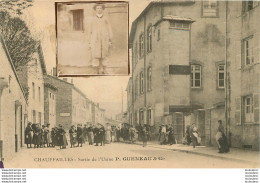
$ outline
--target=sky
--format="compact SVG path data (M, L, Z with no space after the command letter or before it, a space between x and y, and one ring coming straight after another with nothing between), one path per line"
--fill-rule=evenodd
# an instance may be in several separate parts
M130 74L129 76L103 76L81 77L73 78L74 85L80 89L92 101L100 104L100 106L106 110L106 116L110 118L121 112L122 106L122 92L123 94L123 110L126 111L127 93L125 92ZM55 0L34 0L34 6L24 10L24 14L22 17L28 24L32 32L33 36L37 39L41 40L44 56L48 74L51 74L51 69L56 66L56 54L55 21L55 6L54 4ZM132 22L135 20L145 7L149 4L150 0L129 0L129 25L131 26ZM64 0L61 2L65 2L68 0Z

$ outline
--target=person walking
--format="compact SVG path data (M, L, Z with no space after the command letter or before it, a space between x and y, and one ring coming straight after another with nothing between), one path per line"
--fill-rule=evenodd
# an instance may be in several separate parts
M176 144L174 133L174 131L173 127L170 127L169 130L168 141L170 145L175 144Z
M48 146L46 147L50 147L51 142L52 143L51 139L50 124L48 123L44 129L44 144L45 144Z
M191 129L191 136L193 147L194 149L198 144L198 137L199 137L197 128L195 124L196 123L193 123Z
M94 141L94 137L93 128L91 124L87 129L87 133L89 145L93 145Z
M65 149L68 144L67 141L66 134L65 130L64 130L62 125L60 123L59 127L57 136L58 134L59 138L59 143L60 149Z
M72 125L69 131L70 139L71 148L74 147L75 147L77 134L76 129L74 125Z
M229 147L226 135L225 134L224 126L222 124L222 120L218 120L218 125L219 123L218 129L216 135L216 141L218 145L219 153L225 153L229 152Z
M102 3L96 3L93 8L95 12L95 16L92 19L89 28L88 36L89 44L89 49L91 50L92 60L92 66L96 69L98 74L106 74L106 68L108 65L109 61L108 57L111 55L112 41L112 29L110 23L106 17L103 13L105 9L105 5Z
M27 148L31 148L32 147L33 133L32 124L30 121L27 125L26 129L25 130L25 143L27 146Z
M83 141L83 137L84 139L83 135L83 131L82 126L83 125L79 124L77 126L77 135L78 147L82 147Z
M148 133L145 127L144 127L142 131L142 135L143 147L146 147L147 146L148 134Z

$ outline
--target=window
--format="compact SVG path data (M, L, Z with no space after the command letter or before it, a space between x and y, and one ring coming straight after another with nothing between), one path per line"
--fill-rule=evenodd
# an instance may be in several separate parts
M36 122L36 111L34 110L32 110L32 118L34 125Z
M150 125L151 125L151 119L152 121L151 117L151 113L152 113L151 109L148 109L147 112L147 124Z
M150 66L147 70L147 74L148 72L147 77L147 88L149 92L152 88L151 83L152 85L152 69Z
M257 4L260 2L256 1L250 0L248 1L243 1L242 4L242 11L243 13L247 12L251 10L260 4Z
M144 120L144 112L142 108L139 112L139 123L142 124L143 124Z
M50 92L49 95L51 99L52 94Z
M142 57L144 53L144 34L142 33L139 37L139 57Z
M152 50L152 26L149 26L148 30L147 31L147 52L151 52Z
M202 1L202 16L205 17L214 17L218 16L218 5L217 1L213 1L209 0L211 1Z
M201 66L199 65L191 65L191 87L194 88L200 88L201 86Z
M244 66L248 65L253 64L254 60L253 45L253 36L251 36L247 38L242 41L243 57L243 64Z
M245 116L244 116L246 124L247 123L249 123L254 121L253 116L254 118L253 113L254 115L253 110L253 97L251 96L248 96L244 97L244 112Z
M218 68L218 88L225 88L225 66L223 65L219 65Z
M142 71L140 74L140 93L141 95L144 91L144 75Z
M136 41L135 46L135 62L137 65L138 59L138 43Z
M157 36L157 41L161 40L160 39L160 29L158 29Z
M38 112L38 121L39 119L38 124L39 122L41 126L41 112Z
M177 22L174 21L170 22L170 30L172 28L173 29L177 29L188 30L189 29L189 25L191 24L184 22Z
M72 10L73 20L73 30L78 31L82 31L83 29L83 10L81 9L77 10Z
M135 101L137 99L138 93L138 77L136 77L135 84Z
M38 88L38 93L39 103L41 100L41 90L39 86Z
M32 87L33 99L35 99L35 84L36 83L32 82Z

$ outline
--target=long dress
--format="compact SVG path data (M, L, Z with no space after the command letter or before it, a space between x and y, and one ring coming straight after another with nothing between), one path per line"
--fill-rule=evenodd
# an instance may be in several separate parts
M81 127L77 127L77 139L79 144L82 144L83 142L83 137L84 139L83 134L83 129Z
M111 130L109 127L107 130L106 128L105 137L105 143L110 144L111 142Z
M221 124L218 128L218 131L216 136L220 137L217 139L217 140L220 146L219 148L219 152L221 153L225 153L229 152L229 147L227 138L224 132L224 128Z
M67 144L68 145L67 141L66 134L65 130L62 128L60 128L58 132L59 138L59 146L63 148L66 148Z
M46 145L47 143L48 147L51 142L52 144L52 141L51 136L49 128L45 128L44 131L44 139Z
M33 130L31 126L27 126L25 130L25 144L28 144L26 145L31 144L32 144L33 136L32 132L33 134Z
M87 133L89 145L92 145L94 142L94 136L93 129L94 128L90 127L87 129Z
M76 144L76 138L77 134L75 130L74 129L70 129L69 131L70 137L70 142L72 146Z

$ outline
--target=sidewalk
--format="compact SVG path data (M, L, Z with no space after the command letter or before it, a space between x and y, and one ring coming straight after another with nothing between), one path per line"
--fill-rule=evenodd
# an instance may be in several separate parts
M228 153L218 153L218 151L217 147L213 147L197 146L194 148L191 146L181 144L165 145L160 145L159 142L153 141L147 143L147 146L161 149L165 149L175 151L189 153L204 156L226 160L247 163L251 164L257 167L260 167L260 152L256 151L247 150L236 148L230 148L230 152ZM139 141L135 143L141 144L143 143Z

